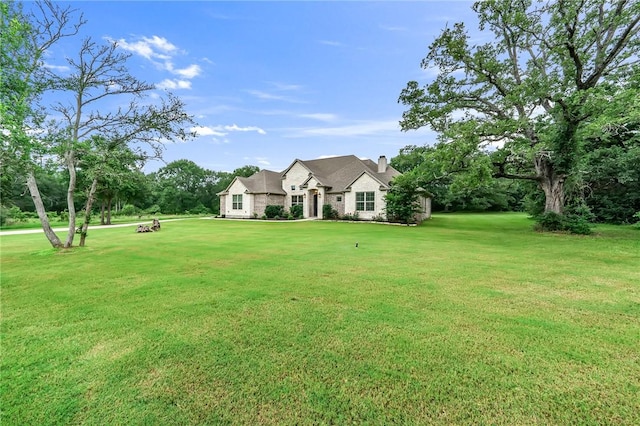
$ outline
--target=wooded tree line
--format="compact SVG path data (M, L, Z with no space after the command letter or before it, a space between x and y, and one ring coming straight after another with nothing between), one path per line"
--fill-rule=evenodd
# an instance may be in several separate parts
M112 164L109 172L101 175L94 193L93 216L99 216L100 224L110 224L110 217L115 214L182 214L186 213L199 214L208 213L216 215L219 211L219 198L216 194L226 188L236 176L249 176L259 171L259 167L247 165L230 172L208 170L189 160L183 159L172 162L155 172L146 174L135 167L135 156L131 155L128 163L121 158ZM68 171L52 163L47 167L39 167L35 173L40 189L43 194L43 202L47 212L56 214L64 217L68 214L67 195ZM35 208L22 174L12 175L11 181L6 180L3 192L3 209L16 205L22 212L34 212ZM78 188L91 188L92 173L79 167L77 171ZM86 205L88 192L78 192L75 202L80 206ZM98 223L98 219L94 219L92 223ZM81 164L84 157L80 155Z
M428 189L432 197L433 211L523 211L535 216L544 213L544 194L533 181L498 178L477 179L472 175L448 172L450 164L438 146L406 146L389 163L404 174L403 179ZM633 137L633 130L630 134L622 134L607 140L598 139L585 141L588 151L582 160L580 185L572 188L567 195L573 198L570 203L573 208L583 207L582 213L588 221L620 224L637 222L640 209L640 145ZM501 153L494 151L477 154L486 156L485 161L492 162L492 157ZM635 131L640 130L640 123L636 123Z

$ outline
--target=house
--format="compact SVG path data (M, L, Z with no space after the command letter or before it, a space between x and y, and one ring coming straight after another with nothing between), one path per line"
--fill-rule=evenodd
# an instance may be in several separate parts
M263 170L249 177L236 177L224 191L220 192L220 214L228 218L247 218L262 217L267 205L282 205L287 212L294 205L302 205L304 218L323 218L323 205L328 204L341 215L357 213L360 219L369 220L379 217L385 217L385 196L390 187L391 180L400 173L388 164L385 156L381 156L377 163L369 159L363 160L353 155L349 155L312 160L296 160L281 173ZM423 211L419 220L430 217L430 199L421 200Z

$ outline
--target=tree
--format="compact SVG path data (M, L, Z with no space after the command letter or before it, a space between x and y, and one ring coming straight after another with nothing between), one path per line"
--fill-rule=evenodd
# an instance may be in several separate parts
M612 223L627 223L635 221L634 214L640 210L640 73L630 77L628 84L617 84L610 87L610 92L607 97L601 104L595 119L583 131L585 154L579 166L582 174L582 187L586 203L597 220Z
M385 197L386 203L386 211L387 219L392 222L398 222L408 224L414 222L417 214L421 213L421 209L419 201L420 197L429 195L425 191L416 184L417 179L412 175L412 171L395 177L392 182L390 189Z
M139 80L129 73L126 63L130 55L119 53L115 42L104 45L98 45L89 38L82 42L78 60L67 59L72 71L71 75L57 79L57 87L73 97L68 102L58 101L53 109L63 117L59 141L55 147L69 172L68 204L69 216L69 229L65 243L65 248L72 245L75 232L75 218L74 195L76 187L76 174L77 152L82 141L98 134L115 147L104 152L116 152L118 147L123 147L135 143L138 147L136 154L144 158L156 158L161 155L162 147L158 140L188 139L194 134L185 130L184 125L194 125L193 119L184 111L184 103L170 94L158 104L143 104L142 101L155 87ZM111 110L104 108L105 99L117 97L124 106ZM94 177L88 197L88 204L92 202L96 191L98 177ZM151 149L151 154L144 151L141 144Z
M98 191L106 192L111 195L120 191L131 181L127 179L131 177L137 169L137 162L144 160L140 156L133 152L126 144L122 144L117 141L109 141L98 135L93 135L88 141L77 145L78 167L87 181L84 187L88 188L86 202L84 210L84 221L79 228L81 236L80 247L84 246L92 213L94 199Z
M193 135L183 127L194 124L191 117L185 113L183 102L169 93L154 104L142 103L155 86L140 81L130 74L126 66L129 55L119 53L116 42L101 46L89 39L83 40L77 59L67 59L72 71L68 76L50 75L41 60L43 52L64 36L74 35L83 23L82 18L71 30L66 31L73 10L60 8L51 1L36 2L35 13L26 15L8 7L15 18L11 22L27 22L16 31L22 38L10 46L12 60L7 62L12 84L19 88L19 102L11 103L9 117L15 116L10 146L19 154L24 164L30 164L38 149L44 154L58 156L68 172L67 206L69 215L69 228L64 245L48 225L38 186L32 172L27 177L27 183L47 237L54 247L71 247L75 234L76 210L74 200L77 183L78 150L91 136L98 135L117 145L135 145L138 154L147 157L159 157L162 150L161 140L185 139ZM47 131L39 144L35 143L36 138L28 134L29 127L43 131L42 127L31 124L27 117L36 117L34 104L45 89L55 89L59 100L51 109L62 117L55 128ZM114 110L107 106L107 100L115 97L121 106ZM88 202L92 201L98 186L93 184L88 194ZM14 28L3 23L3 27Z
M141 209L151 205L148 201L151 197L147 178L141 171L136 169L130 163L126 163L132 159L125 157L124 162L112 162L109 168L100 180L96 194L97 200L100 201L100 225L111 225L111 219L115 202L116 206L123 203L132 204Z
M477 177L488 176L535 181L545 194L545 212L563 213L568 183L575 183L579 176L577 167L584 155L583 144L580 133L583 127L595 119L594 112L608 96L607 87L623 83L638 72L639 55L640 3L636 0L619 0L612 2L603 0L583 1L564 0L543 2L495 0L476 2L472 8L478 14L481 31L488 31L492 42L473 46L462 22L445 29L431 45L421 65L425 70L435 66L440 74L422 88L417 81L410 81L398 100L409 108L403 114L401 128L406 130L429 126L440 134L439 147L455 167L462 166L461 170L472 169ZM490 161L476 153L481 150L493 151Z
M170 163L166 166L159 169L156 175L158 188L159 204L163 212L168 213L181 213L192 210L200 204L199 196L205 184L205 180L207 172L192 161L184 159L181 159Z
M525 192L520 181L506 181L502 179L490 179L489 174L481 175L487 171L484 167L476 167L491 161L491 154L480 151L461 157L465 160L473 160L474 167L467 161L451 161L450 154L443 146L406 146L400 150L398 156L392 158L390 163L393 167L402 172L412 180L414 187L428 188L432 198L432 210L457 211L498 211L522 209L522 202ZM458 173L464 169L466 173Z
M3 177L3 184L10 180L9 176L24 172L29 190L46 236L53 247L62 247L62 243L50 226L44 205L35 177L33 157L43 155L47 148L32 136L40 127L44 119L44 114L36 105L39 98L51 85L51 76L43 63L43 58L46 51L61 39L75 35L84 23L82 15L72 24L73 9L63 8L50 1L37 2L33 13L25 13L22 8L22 4L13 2L0 2L0 69L2 73L2 84L0 84L0 131L5 139L0 154L0 167Z
M246 165L235 169L232 173L233 177L249 177L256 173L260 172L260 168L257 166L250 165Z
M44 209L50 212L63 212L66 208L66 183L68 180L66 174L57 167L51 165L39 166L34 164L33 171L34 176L38 183L38 187L42 193L42 198ZM35 211L35 206L26 186L26 176L22 173L17 173L12 177L13 181L12 191L3 199L3 203L7 203L17 206L23 211Z

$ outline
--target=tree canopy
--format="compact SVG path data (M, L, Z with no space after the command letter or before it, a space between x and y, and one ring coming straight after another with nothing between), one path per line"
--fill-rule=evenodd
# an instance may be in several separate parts
M449 172L466 173L475 181L495 177L530 180L538 184L545 196L545 212L563 213L568 192L582 183L580 167L586 155L585 130L598 128L604 132L611 122L602 120L603 116L613 116L619 113L618 125L624 127L633 119L629 117L630 103L639 96L638 85L627 84L639 74L640 24L640 4L639 0L547 1L526 1L488 0L475 3L473 7L478 16L480 33L492 41L481 44L474 44L463 22L444 29L431 45L421 64L423 69L436 69L439 75L422 87L417 81L409 81L398 100L407 107L401 122L402 130L408 130L428 126L439 133L438 152L443 167ZM491 155L478 155L480 151Z

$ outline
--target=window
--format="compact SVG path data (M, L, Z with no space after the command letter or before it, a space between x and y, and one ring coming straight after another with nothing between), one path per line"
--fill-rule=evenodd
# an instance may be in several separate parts
M235 210L240 210L243 208L242 203L242 194L236 194L232 195L232 209Z
M342 197L343 196L339 195L336 197L336 201L338 202L342 202Z
M375 211L375 192L356 192L356 211Z
M292 206L297 205L303 205L303 196L301 195L293 195L291 198L291 204Z
M291 190L295 190L296 188L296 186L295 185L291 185Z

